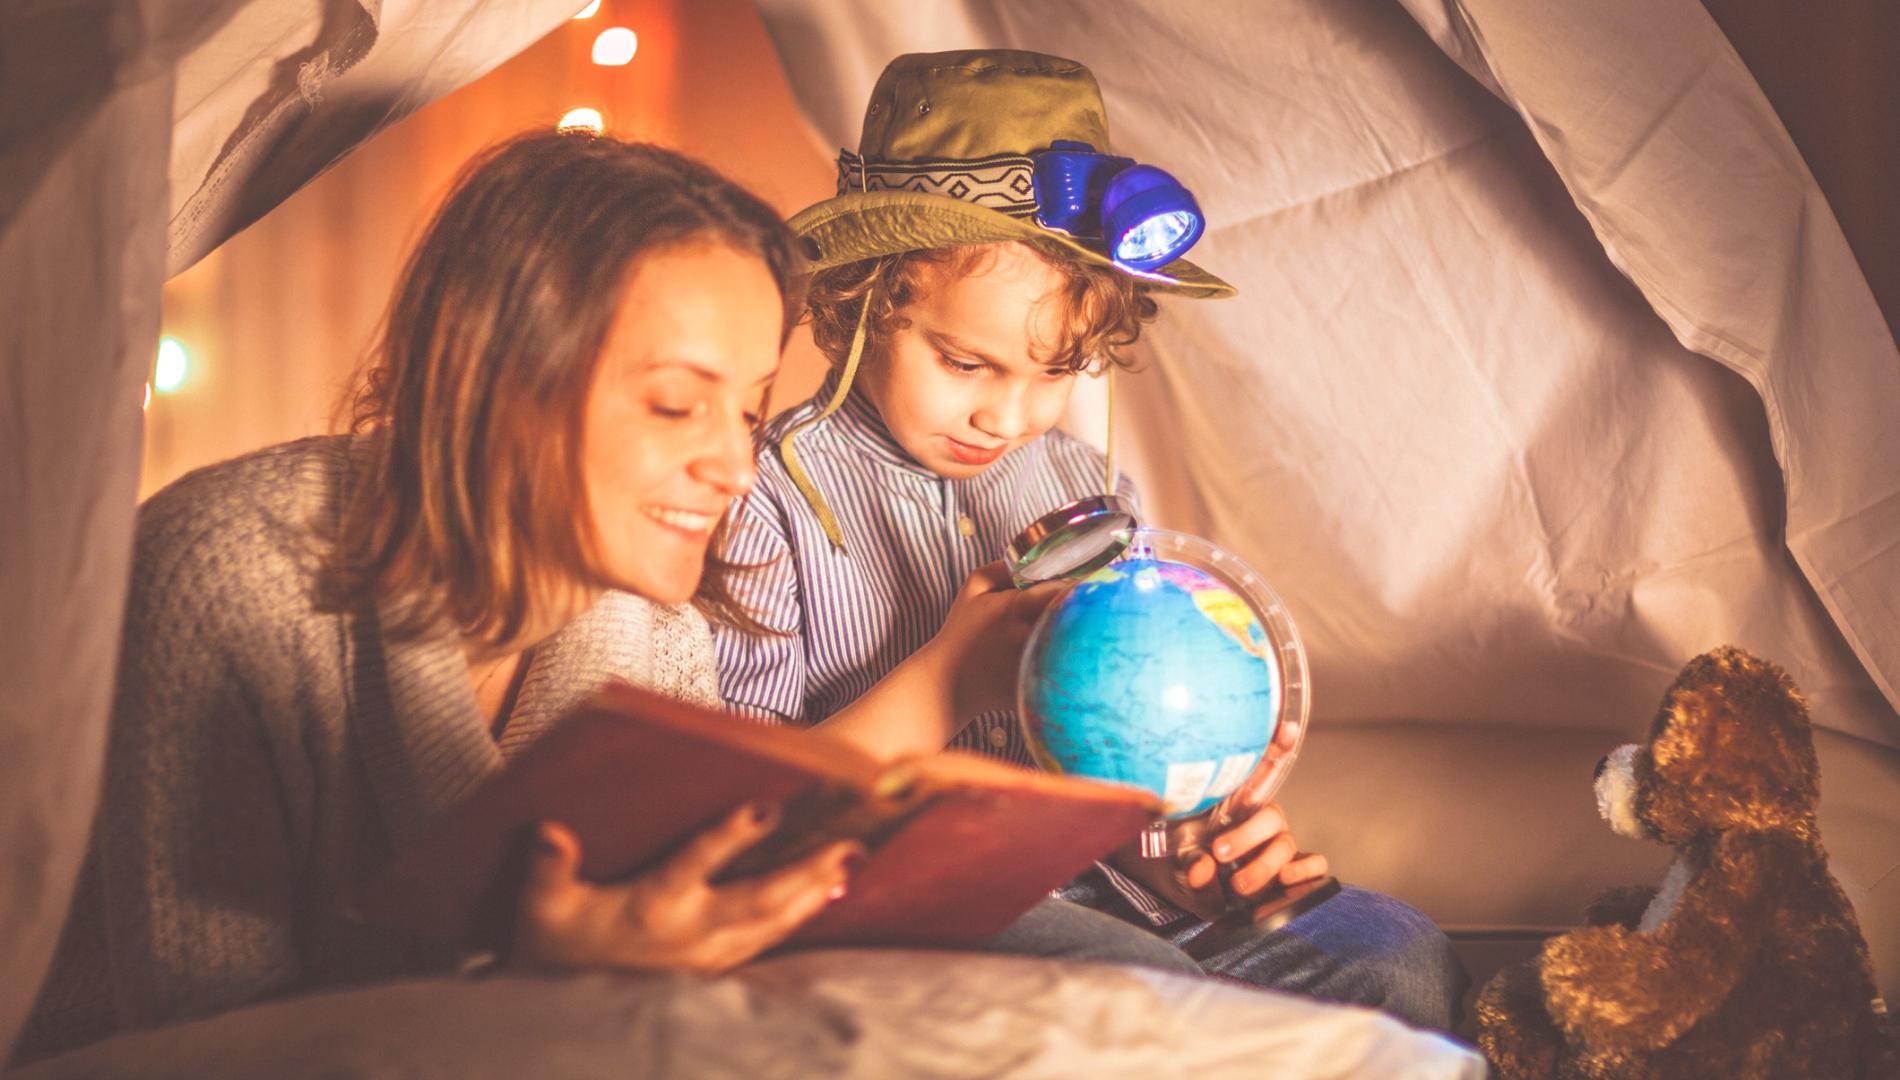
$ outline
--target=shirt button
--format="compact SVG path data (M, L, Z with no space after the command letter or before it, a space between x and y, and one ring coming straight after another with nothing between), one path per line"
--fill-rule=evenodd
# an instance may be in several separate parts
M966 538L975 536L976 531L976 524L969 515L959 515L957 522L957 527L960 534Z
M993 748L1002 749L1009 743L1009 736L1004 726L999 724L989 728L988 739Z

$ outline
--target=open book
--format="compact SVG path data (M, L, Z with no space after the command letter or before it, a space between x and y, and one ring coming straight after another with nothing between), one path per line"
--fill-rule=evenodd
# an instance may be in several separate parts
M1136 789L1034 772L956 750L886 765L823 733L765 725L616 684L555 726L476 791L362 891L355 906L365 919L473 947L497 947L505 942L533 828L547 818L573 829L581 842L583 877L600 883L624 879L658 863L689 837L716 823L743 801L775 801L784 807L779 829L722 871L722 880L763 872L845 837L862 840L870 853L844 896L795 934L791 942L905 945L975 945L985 942L1061 884L1137 834L1160 810L1152 796Z

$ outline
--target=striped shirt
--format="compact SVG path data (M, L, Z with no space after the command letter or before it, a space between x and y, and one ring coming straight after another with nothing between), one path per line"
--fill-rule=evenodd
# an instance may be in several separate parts
M938 633L964 580L979 567L1000 557L1008 541L1042 514L1076 499L1102 493L1105 465L1101 452L1064 432L1054 430L1007 453L974 478L946 479L916 461L895 441L874 405L855 387L837 411L798 433L798 457L842 528L845 547L836 549L778 455L779 444L789 431L823 411L840 378L835 370L814 397L768 424L757 484L737 517L725 558L757 569L732 577L737 595L764 624L789 636L760 636L718 627L715 642L722 697L732 709L771 722L814 725L847 706ZM1012 710L978 716L949 745L1036 768ZM1101 867L1111 883L1155 925L1175 921L1182 913L1110 868ZM1135 498L1124 479L1117 493Z

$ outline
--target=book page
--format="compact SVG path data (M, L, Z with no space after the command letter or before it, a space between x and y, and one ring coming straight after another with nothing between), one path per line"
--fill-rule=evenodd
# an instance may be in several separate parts
M906 763L914 772L918 782L934 791L962 785L1031 791L1050 796L1086 801L1151 805L1156 815L1160 813L1160 802L1143 789L1025 768L966 751L947 750L925 758L909 759Z

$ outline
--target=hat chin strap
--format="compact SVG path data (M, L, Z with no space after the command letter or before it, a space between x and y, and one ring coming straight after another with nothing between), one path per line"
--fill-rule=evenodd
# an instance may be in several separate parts
M834 514L799 460L795 446L796 437L808 428L833 414L844 402L853 384L862 356L867 336L868 318L876 292L874 284L866 293L839 384L830 399L821 412L798 425L788 433L779 448L779 455L796 487L815 513L824 532L835 548L842 551L845 547L842 529Z

